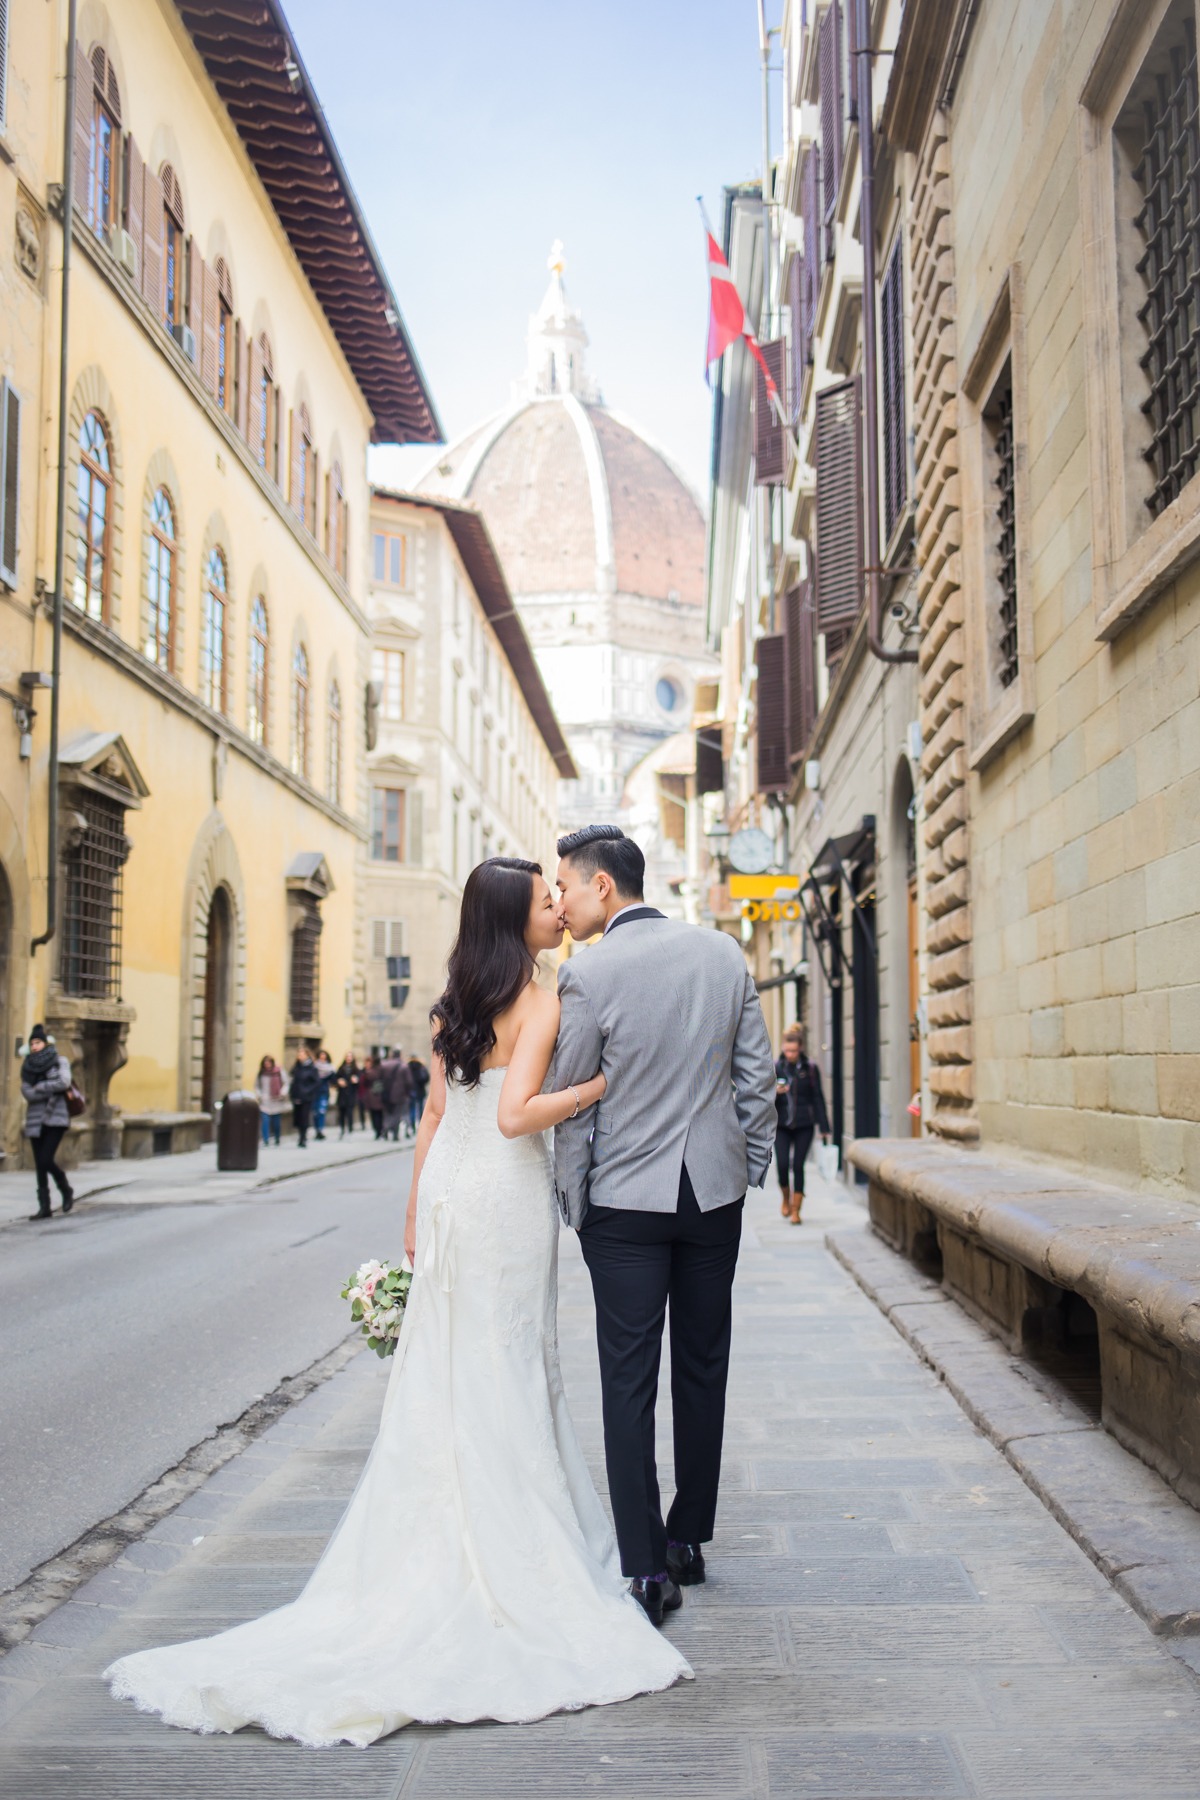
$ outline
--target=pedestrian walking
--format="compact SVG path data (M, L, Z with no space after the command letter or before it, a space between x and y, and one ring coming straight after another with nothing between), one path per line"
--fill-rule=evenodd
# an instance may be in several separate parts
M74 1196L68 1178L56 1161L56 1154L71 1119L66 1096L72 1087L71 1067L66 1057L60 1055L44 1025L37 1023L31 1029L22 1066L21 1087L26 1106L24 1134L30 1140L36 1169L37 1213L28 1216L31 1222L49 1218L52 1212L48 1183L53 1179L61 1197L63 1215L72 1211Z
M347 1052L335 1072L333 1084L337 1107L339 1126L339 1138L343 1138L354 1130L354 1118L358 1097L360 1071L351 1051Z
M260 1124L262 1143L265 1148L272 1142L277 1146L281 1143L282 1114L289 1091L288 1075L269 1054L262 1058L255 1082L255 1089L260 1111Z
M293 1118L298 1138L298 1147L307 1147L307 1135L312 1117L313 1106L320 1087L321 1079L315 1059L306 1045L301 1045L297 1053L297 1059L290 1073L290 1088L293 1111Z
M379 1056L373 1052L368 1058L360 1082L360 1099L370 1119L375 1138L379 1141L383 1136L384 1102L385 1084Z
M329 1104L331 1088L335 1071L328 1050L322 1047L318 1051L314 1063L321 1081L313 1103L313 1113L314 1135L318 1141L325 1141L325 1124Z
M401 1048L395 1047L391 1055L381 1063L381 1073L384 1078L384 1096L383 1135L398 1141L402 1122L407 1130L407 1115L411 1085Z
M429 1071L420 1059L410 1058L407 1064L410 1083L409 1112L409 1131L415 1135L422 1117L430 1081Z
M794 1025L785 1033L781 1055L775 1065L777 1123L775 1145L776 1163L781 1192L781 1214L793 1224L800 1224L804 1193L804 1166L817 1126L821 1131L825 1142L829 1141L830 1130L819 1069L807 1056L805 1034L802 1027Z

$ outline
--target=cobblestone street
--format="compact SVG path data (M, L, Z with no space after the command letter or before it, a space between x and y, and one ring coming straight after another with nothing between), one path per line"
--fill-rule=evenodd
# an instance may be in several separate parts
M205 1740L170 1731L109 1698L98 1672L118 1652L215 1630L289 1599L300 1587L353 1486L374 1429L386 1368L365 1354L295 1409L0 1663L0 1788L16 1800L134 1800L138 1796L423 1800L596 1793L743 1800L932 1800L945 1795L1060 1800L1076 1795L1194 1800L1200 1741L1200 1687L1149 1632L824 1248L824 1229L854 1227L862 1211L826 1189L799 1232L778 1221L775 1195L752 1196L740 1271L724 1497L707 1587L691 1590L669 1630L691 1659L697 1679L666 1694L522 1727L411 1729L367 1751L309 1752L250 1733ZM564 1239L561 1331L574 1413L599 1476L602 1466L590 1292L573 1240Z

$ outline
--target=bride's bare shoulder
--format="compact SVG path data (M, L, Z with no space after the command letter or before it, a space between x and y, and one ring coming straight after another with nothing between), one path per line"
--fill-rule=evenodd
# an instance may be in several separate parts
M560 1005L557 995L542 988L535 982L531 982L521 997L520 1006L523 1018L540 1023L557 1023L560 1011Z

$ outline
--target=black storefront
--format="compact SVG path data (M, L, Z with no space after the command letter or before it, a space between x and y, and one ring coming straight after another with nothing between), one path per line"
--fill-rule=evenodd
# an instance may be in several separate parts
M830 998L830 1111L834 1140L841 1149L848 1138L878 1137L880 1128L880 1025L878 960L876 934L876 840L874 815L864 815L857 829L826 840L800 888L808 936L822 968ZM846 1010L849 1005L852 1027L854 1117L849 1132L846 1111Z

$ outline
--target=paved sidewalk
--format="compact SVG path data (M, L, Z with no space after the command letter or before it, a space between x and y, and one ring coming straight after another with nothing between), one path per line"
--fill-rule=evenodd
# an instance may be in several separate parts
M252 1191L301 1174L391 1153L412 1145L413 1139L376 1141L371 1131L357 1129L343 1140L338 1137L336 1124L323 1142L311 1137L303 1150L293 1134L266 1149L260 1145L257 1171L217 1171L215 1143L178 1155L137 1159L112 1159L85 1163L69 1173L77 1204L101 1196L106 1205L139 1205L222 1201L241 1198ZM7 1170L0 1175L0 1226L26 1221L37 1206L34 1171ZM50 1193L56 1217L60 1202L53 1185Z
M312 1753L247 1732L229 1740L177 1734L109 1699L97 1673L118 1652L217 1629L289 1599L299 1589L352 1488L373 1432L387 1367L366 1354L296 1408L0 1663L0 1790L18 1800L217 1800L566 1800L584 1790L645 1800L939 1800L943 1795L995 1800L1195 1800L1200 1749L1200 1685L1149 1633L823 1246L824 1229L862 1219L855 1202L826 1190L799 1231L781 1223L773 1195L751 1197L740 1276L723 1506L707 1587L690 1591L668 1629L693 1662L698 1679L669 1693L521 1727L413 1728L369 1749ZM601 1471L599 1405L587 1278L570 1238L565 1239L560 1333L573 1409L594 1467Z

